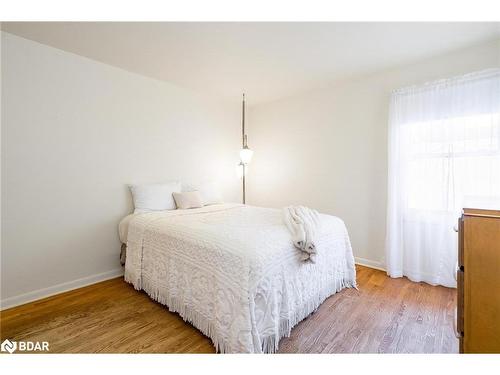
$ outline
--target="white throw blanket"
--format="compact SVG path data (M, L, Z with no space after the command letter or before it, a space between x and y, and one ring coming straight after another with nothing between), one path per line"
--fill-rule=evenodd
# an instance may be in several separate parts
M319 215L322 230L315 235L317 263L300 262L300 254L290 241L290 234L283 222L281 210L231 204L223 204L188 210L176 210L165 213L151 213L134 215L129 225L125 271L125 280L133 284L136 289L145 291L153 299L168 306L169 310L177 312L211 339L218 351L228 353L271 353L276 351L281 338L289 335L292 327L317 309L326 298L346 287L356 287L354 260L346 228L341 219L327 215Z
M293 243L295 247L302 251L301 259L304 261L310 261L314 262L316 257L316 252L315 239L318 232L320 232L320 227L321 223L318 211L302 206L290 206L283 209L283 220L291 234Z

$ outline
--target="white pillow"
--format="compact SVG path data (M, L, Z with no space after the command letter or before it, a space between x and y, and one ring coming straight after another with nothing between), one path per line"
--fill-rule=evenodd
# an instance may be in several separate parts
M181 186L180 182L168 182L170 183L158 184L136 185L129 185L133 198L135 209L134 213L166 210L174 210L176 207L172 193L181 191Z
M173 195L175 201L178 209L185 209L198 208L203 207L202 199L200 193L197 191L193 191L191 192L184 192L180 193L174 192Z
M223 199L219 189L217 185L213 182L207 182L196 185L185 185L182 190L188 192L195 191L199 191L202 199L203 205L219 204L223 203Z

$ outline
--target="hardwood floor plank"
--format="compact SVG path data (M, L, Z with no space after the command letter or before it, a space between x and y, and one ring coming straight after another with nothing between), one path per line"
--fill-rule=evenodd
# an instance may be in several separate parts
M404 278L391 280L384 272L357 265L357 277L359 290L347 289L329 298L310 316L295 327L289 337L280 341L279 353L458 353L458 340L454 337L453 324L456 290L411 282ZM2 342L6 337L13 340L50 341L50 353L213 353L214 349L209 339L175 313L168 312L168 308L153 301L144 293L138 292L121 278L117 278L27 304L0 312L0 334Z

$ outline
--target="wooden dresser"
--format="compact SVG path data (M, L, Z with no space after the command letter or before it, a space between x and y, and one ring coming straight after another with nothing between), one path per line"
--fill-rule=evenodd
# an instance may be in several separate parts
M500 211L476 209L464 209L463 214L459 221L459 246L457 280L458 285L457 314L457 334L460 340L460 353L500 353Z

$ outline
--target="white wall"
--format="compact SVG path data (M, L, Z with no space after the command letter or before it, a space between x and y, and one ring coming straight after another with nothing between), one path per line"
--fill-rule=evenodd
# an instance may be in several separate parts
M354 253L360 262L373 266L385 267L384 252L387 188L387 133L389 98L391 90L410 85L493 67L500 67L500 40L395 69L366 76L263 105L258 105L250 110L248 125L249 145L255 151L248 179L248 200L250 204L279 207L291 204L303 204L340 217L345 221L351 236Z
M157 81L2 32L2 165L2 203L1 300L4 307L121 274L119 255L120 245L117 232L118 221L133 208L126 184L166 181L176 179L194 182L216 177L225 187L224 195L227 201L237 201L239 197L239 182L235 173L240 143L240 107L202 97L164 82Z

